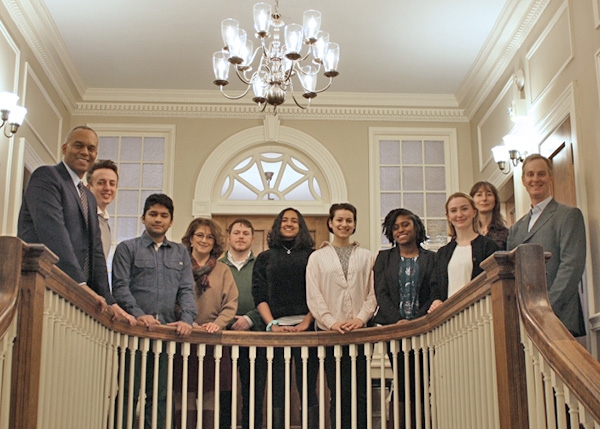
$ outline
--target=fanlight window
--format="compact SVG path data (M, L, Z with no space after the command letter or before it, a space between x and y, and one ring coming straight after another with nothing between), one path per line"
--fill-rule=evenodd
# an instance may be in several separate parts
M220 198L226 200L245 200L316 201L322 199L321 187L314 171L296 157L288 154L273 152L264 152L246 157L237 163L225 177L221 189Z

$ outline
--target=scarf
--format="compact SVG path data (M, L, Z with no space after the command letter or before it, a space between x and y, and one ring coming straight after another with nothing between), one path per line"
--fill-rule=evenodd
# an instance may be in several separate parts
M194 279L197 287L196 290L198 296L201 296L206 289L210 287L208 277L214 268L217 262L217 258L212 255L204 266L199 266L195 259L192 256L191 263Z

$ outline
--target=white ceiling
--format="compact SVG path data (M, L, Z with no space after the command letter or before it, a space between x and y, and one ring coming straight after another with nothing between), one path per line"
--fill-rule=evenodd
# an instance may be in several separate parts
M456 94L473 65L508 1L502 0L280 0L279 8L286 23L301 23L303 10L316 9L322 11L322 26L341 47L340 73L329 92L405 94ZM68 50L66 61L74 66L70 72L76 82L82 82L85 89L115 89L214 90L212 67L212 54L221 48L220 21L226 17L236 18L251 35L253 0L78 0L40 0L38 4L46 8L64 45L56 48Z

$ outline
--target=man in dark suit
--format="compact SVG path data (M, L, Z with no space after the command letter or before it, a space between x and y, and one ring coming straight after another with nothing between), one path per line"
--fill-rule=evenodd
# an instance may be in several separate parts
M124 320L135 326L136 320L119 307L109 290L106 263L102 248L97 212L97 205L94 195L83 185L82 178L95 161L98 149L98 137L94 130L85 126L78 126L70 131L62 147L63 161L55 166L42 166L33 172L24 195L18 222L18 237L29 243L42 243L59 257L58 267L81 285L87 285L97 294L96 299L104 310L107 304L112 308L113 320Z
M574 336L585 336L585 327L579 293L579 285L585 268L586 252L586 244L585 225L581 211L577 208L560 204L551 197L551 188L553 177L552 164L548 159L538 154L534 154L527 157L523 163L522 181L531 199L531 211L510 228L506 249L511 250L523 243L532 243L541 244L545 251L552 254L546 265L546 271L549 300L556 315Z

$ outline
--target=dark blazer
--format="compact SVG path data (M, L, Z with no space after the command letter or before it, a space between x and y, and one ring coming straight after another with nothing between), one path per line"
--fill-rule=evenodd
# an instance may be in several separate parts
M448 297L448 288L449 284L448 275L448 266L453 253L458 244L453 238L449 243L439 249L437 253L437 261L434 280L434 286L432 296L433 300L439 299L445 301ZM481 263L495 252L500 250L497 244L492 239L482 235L479 235L471 242L472 250L473 271L472 269L471 281L484 271L480 266Z
M374 266L374 288L379 308L375 317L374 321L382 325L393 324L402 319L399 310L399 273L400 255L398 246L387 250L380 251L376 259ZM419 302L416 317L425 315L432 301L431 296L431 279L434 269L436 261L436 253L420 248L419 251L419 256L417 260L419 277L417 283L417 290Z
M30 179L24 195L18 222L18 237L26 242L43 244L59 257L58 267L78 283L85 283L98 294L104 297L109 305L114 303L108 284L106 261L103 253L98 220L96 199L89 190L85 189L88 201L90 231L86 226L79 194L63 162L53 166L42 166L35 170ZM83 267L87 251L90 256L90 271L89 278L84 278Z
M552 199L542 212L531 230L527 232L530 219L529 213L523 217L510 228L507 246L507 250L511 250L521 244L528 243L541 244L545 252L550 252L553 256L546 262L546 272L549 300L556 315L574 336L581 336L586 334L578 288L584 272L586 256L586 240L584 220L581 211L577 208L564 205Z

